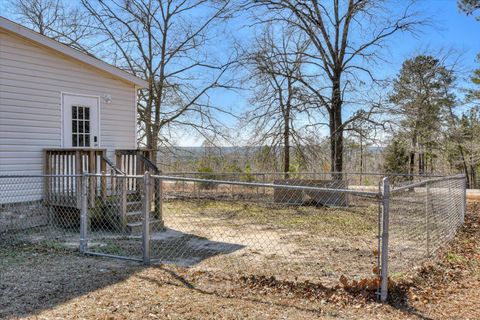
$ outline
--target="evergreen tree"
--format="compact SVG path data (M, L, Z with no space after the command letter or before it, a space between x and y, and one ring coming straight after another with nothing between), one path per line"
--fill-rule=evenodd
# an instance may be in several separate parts
M407 173L408 171L409 154L408 153L408 143L406 140L399 137L395 137L385 150L384 157L385 157L384 170L387 173Z
M451 113L455 100L455 96L451 91L455 80L452 71L448 70L439 60L431 56L420 55L414 58L405 61L397 78L394 82L393 92L390 96L390 101L394 104L393 113L400 117L401 133L410 140L409 153L409 173L415 173L415 159L418 163L418 173L422 174L426 172L428 167L433 172L433 151L437 146L440 131L442 127L442 123Z

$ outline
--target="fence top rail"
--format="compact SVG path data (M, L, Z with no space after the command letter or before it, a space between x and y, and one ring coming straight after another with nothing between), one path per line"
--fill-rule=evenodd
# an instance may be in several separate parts
M426 185L427 183L431 183L444 181L455 180L461 180L466 178L465 174L461 174L457 175L449 176L439 177L422 181L391 189L391 192L398 192L402 191L416 187L420 187Z
M289 185L269 183L243 182L239 181L215 180L195 178L188 178L172 176L162 175L154 175L151 177L158 179L166 181L177 181L190 182L209 183L229 185L233 185L253 187L261 187L285 189L289 189L311 191L322 191L335 192L358 195L373 196L379 196L382 194L379 192L367 191L362 191L347 189L335 188L321 187L307 186Z

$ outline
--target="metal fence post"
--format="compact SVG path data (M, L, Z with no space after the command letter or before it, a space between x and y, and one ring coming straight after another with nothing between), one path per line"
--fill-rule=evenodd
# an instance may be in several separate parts
M128 201L127 196L128 198L127 185L128 181L127 178L123 178L119 177L118 179L117 177L117 188L119 184L120 185L121 199L121 214L122 224L125 228L127 225L127 211Z
M183 181L182 184L182 191L185 196L185 186L187 182L185 181ZM186 178L186 175L183 175L183 178Z
M142 230L143 228L142 235L143 258L143 262L146 266L150 264L150 213L151 207L150 194L150 174L147 170L144 175L143 188L143 208Z
M382 238L381 261L381 272L380 295L380 299L383 303L387 300L388 292L388 251L389 229L389 213L390 191L390 185L389 178L385 177L382 182L383 186L382 199Z
M463 208L461 215L462 213L462 219L461 224L462 226L465 222L465 216L467 208L467 180L466 175L465 178L463 180L463 196L464 198L462 202L463 207L462 210Z
M263 184L266 184L266 174L263 174ZM266 195L266 188L264 185L263 190L263 195Z
M88 224L88 176L86 172L84 172L81 177L81 187L80 198L81 202L80 221L80 245L79 249L81 253L87 252L88 248L87 234ZM76 179L79 179L78 175Z
M430 188L428 180L425 187L426 189L425 208L425 217L426 237L426 256L429 257L430 255L430 237L429 218L429 198Z

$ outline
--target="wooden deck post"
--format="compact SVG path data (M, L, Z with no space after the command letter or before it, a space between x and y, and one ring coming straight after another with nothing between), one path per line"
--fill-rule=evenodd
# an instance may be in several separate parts
M44 181L43 192L44 196L43 197L46 204L49 204L50 200L50 177L45 177ZM44 174L46 175L50 175L50 169L51 171L50 162L50 155L48 151L44 151Z
M54 152L52 153L53 159L53 167L52 174L56 175L57 173L58 164L57 163L58 156L57 156L56 152ZM54 198L58 197L57 196L57 193L56 193L58 185L57 181L57 177L52 177L52 186L54 193Z
M120 170L124 172L126 172L126 170L124 168L122 160L122 156L118 149L117 151L116 149L115 154L115 166Z
M95 151L91 150L85 154L87 156L88 160L88 172L92 174L96 174L96 160ZM92 176L94 177L90 177L89 182L90 186L89 201L90 205L93 206L95 205L95 201L97 188L96 183L96 177Z
M78 175L82 174L82 158L80 152L80 150L76 150L74 154L75 154L75 170L74 174L77 175L75 179L76 181L75 195L76 197L76 205L78 209L80 209L81 203L82 180Z
M141 158L142 154L140 150L135 150L133 154L134 154L135 164L135 168L134 170L136 175L144 175L146 171L145 168L145 166ZM136 189L136 190L140 190L141 186L141 182L139 179L135 179L137 184Z
M100 195L103 202L106 199L107 195L107 187L106 166L106 162L104 161L100 161L100 168L102 175L101 182L101 186ZM103 150L99 152L101 157L102 155L105 159L106 157L106 150ZM95 156L95 162L96 160L96 154Z

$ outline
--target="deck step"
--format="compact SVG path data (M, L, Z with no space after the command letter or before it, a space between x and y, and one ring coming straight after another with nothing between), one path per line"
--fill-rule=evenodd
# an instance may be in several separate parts
M136 202L137 201L141 202L141 194L137 191L133 190L129 190L128 192L127 190L127 199L132 202Z
M128 223L141 222L143 218L143 213L141 209L136 211L127 212L127 221Z
M138 211L142 210L143 204L141 201L128 201L127 204L127 212Z
M143 230L143 225L142 221L137 222L127 223L127 229L129 233L134 234L141 234ZM151 232L156 231L160 231L163 229L164 225L162 220L155 219L151 219L153 220L150 220L150 230Z

